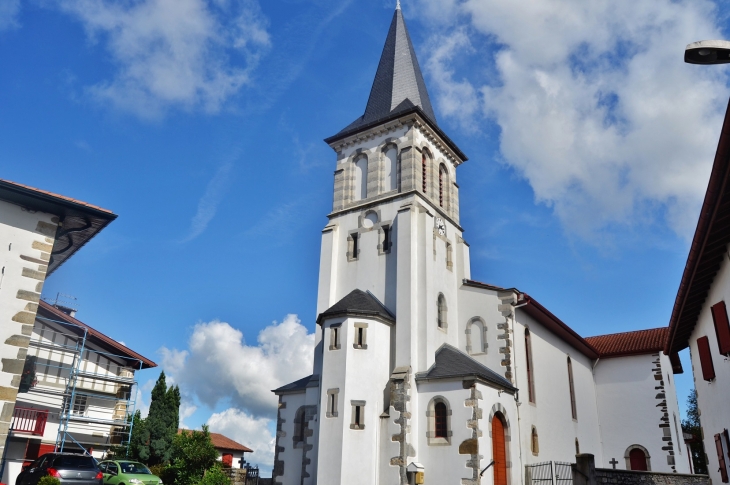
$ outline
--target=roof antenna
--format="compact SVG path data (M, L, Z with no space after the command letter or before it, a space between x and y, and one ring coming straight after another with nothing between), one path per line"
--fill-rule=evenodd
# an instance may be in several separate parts
M396 10L401 10L401 7L400 0L397 0Z

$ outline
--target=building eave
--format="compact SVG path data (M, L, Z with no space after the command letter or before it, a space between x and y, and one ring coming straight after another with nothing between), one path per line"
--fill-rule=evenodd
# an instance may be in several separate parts
M75 199L7 180L0 179L0 199L32 211L38 211L57 216L60 224L56 232L47 273L48 277L74 254L113 221L117 218L116 214L106 209Z
M429 130L437 136L433 138L442 139L445 145L440 147L436 144L438 148L447 148L446 153L454 165L459 165L469 159L448 136L432 121L427 117L419 107L415 106L402 112L394 113L386 117L364 125L339 133L323 140L338 152L348 145L352 145L360 141L369 139L405 125L411 125Z

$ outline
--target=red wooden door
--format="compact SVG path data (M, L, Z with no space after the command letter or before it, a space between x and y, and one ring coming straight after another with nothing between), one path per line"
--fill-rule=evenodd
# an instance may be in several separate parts
M635 448L630 451L629 456L630 460L631 470L643 471L647 471L648 468L645 454L641 449Z
M492 443L494 466L494 485L507 485L506 455L504 425L502 421L498 415L495 415L492 420Z

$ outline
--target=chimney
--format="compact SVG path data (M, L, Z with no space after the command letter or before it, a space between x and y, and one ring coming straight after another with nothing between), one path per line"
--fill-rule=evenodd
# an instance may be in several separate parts
M55 304L54 307L55 307L64 313L70 316L71 317L75 317L77 310L70 307L64 306L59 304Z

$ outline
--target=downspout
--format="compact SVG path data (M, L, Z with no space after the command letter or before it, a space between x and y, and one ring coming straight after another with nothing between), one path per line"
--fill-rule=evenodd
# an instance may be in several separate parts
M521 426L520 407L521 403L519 400L519 392L515 393L515 398L517 413L518 441L519 454L521 466L524 466L522 452L522 441ZM513 307L513 324L512 329L513 339L514 341L514 329L516 321L516 309L526 306L529 302L525 302ZM514 373L515 387L519 388L517 381L517 361L515 357L513 365ZM524 485L524 475L520 469L520 483ZM522 297L521 293L518 297Z

